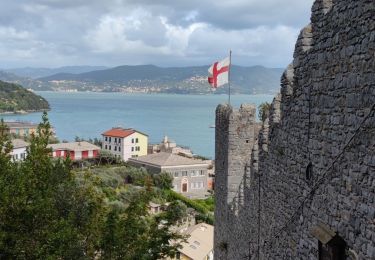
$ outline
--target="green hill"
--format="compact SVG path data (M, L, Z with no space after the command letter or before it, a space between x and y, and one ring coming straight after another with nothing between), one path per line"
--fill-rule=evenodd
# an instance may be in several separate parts
M45 110L49 110L49 105L47 101L43 98L27 90L21 86L16 84L0 81L0 113L11 112L16 113L41 111Z

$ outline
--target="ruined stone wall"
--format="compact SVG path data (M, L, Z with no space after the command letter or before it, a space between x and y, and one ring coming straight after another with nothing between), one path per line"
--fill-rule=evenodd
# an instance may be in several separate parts
M241 150L241 143L231 143L231 133L218 124L229 121L231 108L219 106L217 112L216 137L216 187L221 187L216 190L215 259L283 259L318 259L319 250L318 245L320 237L314 231L318 227L323 226L346 241L348 258L375 259L375 2L371 0L318 0L313 4L311 23L302 30L296 45L293 62L282 75L280 94L275 97L269 117L263 125L256 142L247 153L234 157L228 156L233 148ZM237 178L233 183L230 177L234 172L236 161L250 160L250 172L243 171L242 181L247 184L241 187ZM250 120L248 125L233 123L232 128L252 128L254 123Z

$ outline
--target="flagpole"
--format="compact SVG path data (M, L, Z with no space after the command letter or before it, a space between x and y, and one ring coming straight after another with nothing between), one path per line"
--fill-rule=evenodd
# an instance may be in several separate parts
M228 78L228 102L230 106L231 103L231 95L230 80L231 64L231 58L232 52L230 49L229 62Z

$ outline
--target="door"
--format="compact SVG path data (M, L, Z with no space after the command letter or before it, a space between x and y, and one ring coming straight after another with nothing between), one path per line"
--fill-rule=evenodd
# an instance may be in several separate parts
M187 192L188 183L187 185L187 183L183 183L182 186L182 192Z
M324 244L319 241L319 260L345 260L346 258L346 242L340 237L336 235L331 241L324 245Z

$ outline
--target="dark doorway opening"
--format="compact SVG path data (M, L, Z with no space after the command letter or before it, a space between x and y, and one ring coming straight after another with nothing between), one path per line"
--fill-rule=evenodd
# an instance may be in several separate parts
M323 243L319 241L319 260L345 260L346 258L346 248L347 246L345 241L340 237L336 235L336 236L326 244L323 244Z

